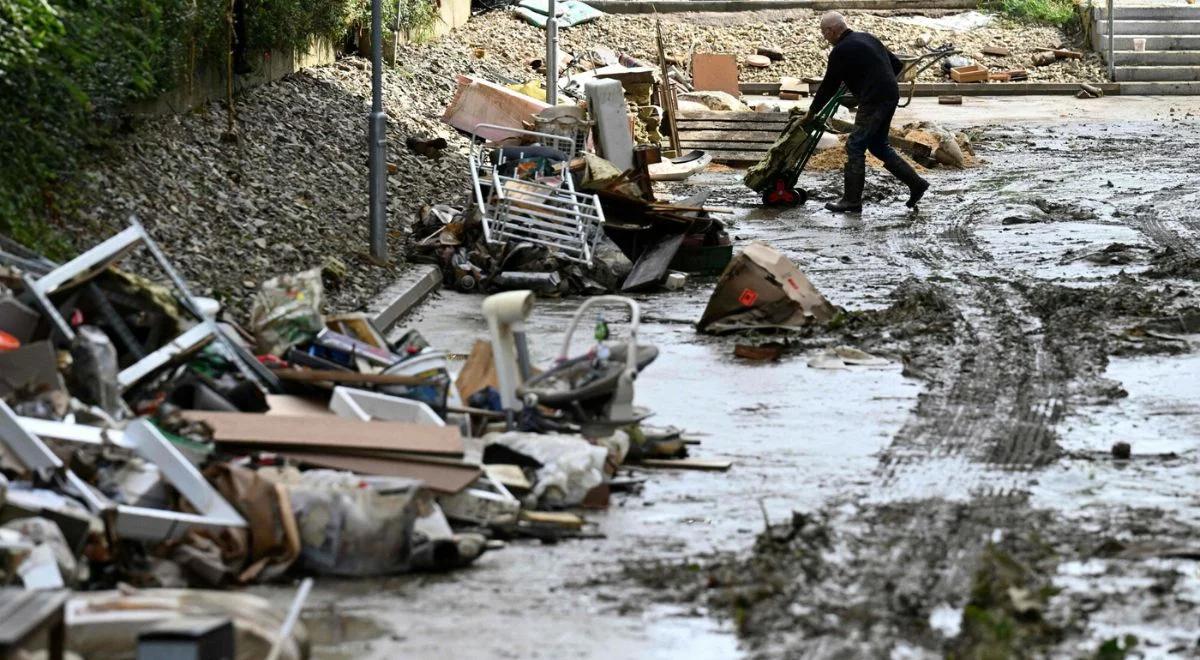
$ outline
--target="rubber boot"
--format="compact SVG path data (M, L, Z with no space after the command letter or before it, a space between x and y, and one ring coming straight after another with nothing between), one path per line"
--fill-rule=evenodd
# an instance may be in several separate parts
M910 197L905 205L910 208L915 208L929 187L929 183L920 176L907 161L897 155L884 163L886 170L909 187Z
M842 199L837 202L825 204L825 208L835 213L862 213L862 199L865 177L865 158L857 161L848 160L844 170L844 191Z

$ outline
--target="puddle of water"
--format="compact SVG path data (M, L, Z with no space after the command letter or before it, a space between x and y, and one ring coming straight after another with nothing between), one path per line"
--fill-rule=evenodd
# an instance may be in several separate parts
M389 630L373 618L359 614L347 612L336 607L315 609L306 607L302 620L308 632L313 651L313 657L328 660L356 658L371 650L376 640L394 641Z
M1194 486L1200 474L1195 458L1200 443L1200 353L1166 358L1112 358L1105 376L1120 382L1130 395L1116 404L1086 407L1064 423L1060 443L1068 452L1098 452L1096 460L1067 460L1045 470L1033 492L1035 505L1064 510L1064 514L1095 507L1151 507L1169 511L1171 515L1200 524L1199 502ZM1133 452L1132 461L1114 461L1105 454L1115 442L1129 442ZM1175 459L1154 456L1175 453Z
M984 249L1007 268L1020 271L1022 275L1044 280L1098 280L1107 284L1114 275L1123 270L1130 273L1142 272L1148 268L1147 260L1151 253L1141 234L1130 227L1086 222L1044 222L1004 226L982 226L975 231L975 237L984 245ZM1147 249L1134 249L1135 263L1120 265L1099 265L1080 257L1100 251L1114 243L1146 247Z

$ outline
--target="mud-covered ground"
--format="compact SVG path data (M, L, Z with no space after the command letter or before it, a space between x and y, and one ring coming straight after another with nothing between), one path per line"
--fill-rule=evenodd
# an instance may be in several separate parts
M981 168L929 173L935 187L917 215L904 211L900 187L880 172L869 173L869 209L860 217L833 216L820 208L840 187L837 173L818 173L801 179L816 197L804 209L763 210L733 171L713 171L662 192L676 196L711 187L713 203L735 207L731 232L739 244L761 238L787 253L846 315L837 325L785 337L739 339L698 335L691 325L705 305L714 281L694 280L681 292L638 296L646 312L641 336L662 351L637 384L638 402L657 411L654 423L680 425L700 434L695 456L731 458L736 465L727 473L645 472L641 491L617 495L607 512L586 512L594 538L549 545L521 542L485 556L472 568L444 576L405 576L377 582L320 581L305 613L320 658L453 657L938 657L1119 657L1131 642L1146 657L1196 654L1200 592L1197 497L1200 432L1200 227L1193 167L1200 154L1197 104L1136 99L1074 100L1018 99L947 110L920 100L902 119L937 118L953 129L972 129ZM463 354L485 332L476 297L442 293L405 321L439 346ZM552 358L575 301L540 301L528 328L537 358ZM889 368L830 371L806 366L815 351L845 343L890 359ZM784 358L766 365L733 358L734 343L759 340L787 342ZM1115 460L1110 449L1118 441L1131 444L1131 459ZM291 590L265 589L282 604Z
M1192 172L1200 126L1189 120L982 128L977 143L984 168L934 177L937 192L917 216L900 217L894 188L874 182L872 198L882 203L845 227L873 246L863 275L882 270L911 275L891 291L887 307L853 314L843 326L804 333L809 339L832 337L899 360L925 387L910 417L883 451L865 483L760 535L751 552L670 564L629 564L627 574L681 600L706 603L730 617L756 656L882 657L897 653L967 657L1081 657L1133 647L1149 656L1196 653L1200 642L1192 624L1199 604L1193 464L1200 435L1200 364L1193 351L1200 334L1198 190ZM1113 355L1122 356L1122 375L1142 374L1136 398L1113 373ZM1121 409L1147 427L1136 437L1110 419ZM832 222L809 208L770 221ZM1112 444L1131 443L1130 460L1113 458ZM726 202L752 202L735 187Z

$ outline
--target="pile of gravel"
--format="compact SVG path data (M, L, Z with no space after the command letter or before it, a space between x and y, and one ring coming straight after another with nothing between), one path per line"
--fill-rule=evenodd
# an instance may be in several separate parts
M501 67L462 54L456 45L447 42L406 49L402 66L385 74L385 105L389 118L389 160L396 172L389 176L389 249L394 263L380 267L368 258L367 119L370 106L370 66L360 58L347 58L331 66L309 69L244 93L235 101L240 143L222 142L227 120L223 104L213 103L191 113L148 121L114 143L112 153L73 179L76 212L70 223L71 238L80 251L123 228L129 216L136 213L199 294L219 298L232 310L245 313L252 292L268 277L320 266L334 260L346 266L346 277L328 284L329 308L338 311L360 309L393 280L404 265L405 229L423 204L464 202L468 190L467 139L438 120L453 92L455 71L492 78L512 75ZM420 134L446 137L450 145L436 160L412 153L405 145L405 137Z
M819 12L805 10L730 13L661 14L665 50L686 62L692 52L725 52L739 54L739 64L760 45L770 45L783 51L785 60L763 70L742 66L742 82L777 82L781 76L811 77L823 74L829 48L817 29ZM1068 46L1072 40L1058 28L1025 24L997 18L988 26L962 32L935 30L904 22L897 17L851 12L846 13L853 27L876 35L895 52L920 52L914 43L925 34L932 35L935 46L951 41L968 57L993 69L1027 69L1030 82L1097 82L1106 80L1105 68L1098 55L1090 54L1083 60L1063 60L1044 68L1033 67L1030 59L1036 48ZM496 11L480 17L451 37L465 46L479 46L487 49L486 59L502 62L515 68L544 53L543 32L511 13ZM605 46L654 63L657 59L654 15L606 15L594 22L565 29L560 32L561 48L570 53L582 53L595 46ZM1005 46L1013 52L1007 57L984 56L980 51L987 46ZM940 71L930 70L920 80L931 82L944 80Z

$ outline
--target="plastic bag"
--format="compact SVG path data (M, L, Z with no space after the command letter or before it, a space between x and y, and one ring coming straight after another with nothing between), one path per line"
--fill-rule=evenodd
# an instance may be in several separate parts
M409 570L413 546L413 529L418 513L418 497L421 492L421 482L407 479L358 476L352 473L329 470L312 470L301 473L293 469L285 469L269 476L288 487L290 501L300 532L302 566L318 574L348 576L366 576L399 573ZM264 469L260 474L270 474Z
M250 326L257 343L256 349L259 353L280 356L292 346L310 341L325 326L321 311L323 304L323 287L320 268L295 274L276 277L263 283L258 293L254 296L250 312Z
M543 504L571 506L581 503L588 492L605 481L603 472L609 449L593 445L578 436L509 432L500 434L490 434L484 438L484 445L499 444L535 459L543 465L536 472L537 479L532 492Z

